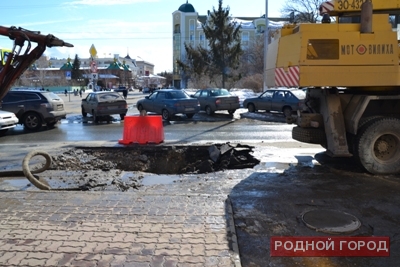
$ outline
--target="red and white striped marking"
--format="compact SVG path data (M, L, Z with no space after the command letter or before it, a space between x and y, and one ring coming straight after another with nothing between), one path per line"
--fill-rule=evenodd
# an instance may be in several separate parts
M289 67L287 71L283 68L277 68L275 71L275 82L276 86L287 87L294 87L299 86L299 69L298 65L293 67Z
M320 9L320 15L322 15L326 13L330 13L329 12L334 10L334 3L332 2L325 2L321 4Z

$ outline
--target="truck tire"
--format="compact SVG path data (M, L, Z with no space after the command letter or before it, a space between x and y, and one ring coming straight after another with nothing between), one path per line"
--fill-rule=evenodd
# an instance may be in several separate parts
M363 125L359 130L357 135L356 135L354 147L356 151L354 153L356 158L365 170L373 174L394 174L400 172L400 119L387 117L381 117L370 121Z
M320 128L302 128L297 126L292 129L292 137L293 139L301 142L315 144L319 144L323 146L326 146L327 140L326 142L326 137L324 129Z
M358 127L357 133L359 129L360 129L369 122L373 120L375 120L379 118L383 118L383 116L371 116L367 117L363 117L359 120Z
M346 133L346 136L348 145L348 149L350 153L354 155L354 154L357 150L355 147L356 139L356 135L350 133ZM370 116L368 117L364 117L360 119L358 124L357 133L358 133L363 126L369 122L378 118L382 118L384 116Z
M354 153L358 150L355 148L356 136L356 135L350 133L346 133L346 136L348 145L348 149L350 153L354 155ZM364 117L360 119L358 125L357 132L359 132L362 127L369 122L378 118L382 118L384 116L370 116L368 117Z

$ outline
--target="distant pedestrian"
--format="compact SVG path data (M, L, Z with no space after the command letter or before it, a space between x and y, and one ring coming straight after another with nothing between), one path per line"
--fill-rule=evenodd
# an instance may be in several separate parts
M127 99L128 90L126 89L123 90L123 95L124 99Z
M82 89L80 89L79 92L80 98L82 98Z
M68 92L66 88L65 90L64 93L65 91L65 96L69 95L68 94Z

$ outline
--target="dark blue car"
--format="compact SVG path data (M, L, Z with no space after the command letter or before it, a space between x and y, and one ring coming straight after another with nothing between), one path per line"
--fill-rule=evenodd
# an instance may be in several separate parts
M153 112L162 115L163 120L170 120L174 114L185 114L188 118L192 118L200 109L200 105L197 99L191 98L185 91L174 89L162 89L154 92L150 95L142 99L137 102L137 109L140 111L144 110L148 112Z

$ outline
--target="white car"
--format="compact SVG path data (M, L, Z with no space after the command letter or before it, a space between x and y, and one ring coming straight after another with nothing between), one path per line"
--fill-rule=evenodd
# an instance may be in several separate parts
M18 119L14 113L6 111L0 110L0 136L4 135L6 133L8 129L13 128L15 127L19 120Z

